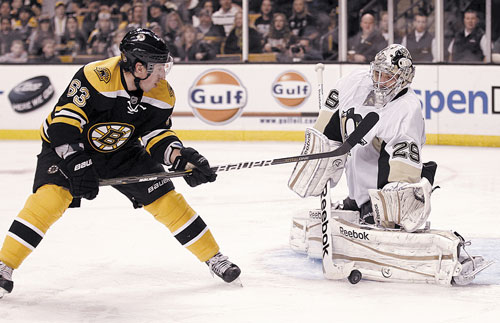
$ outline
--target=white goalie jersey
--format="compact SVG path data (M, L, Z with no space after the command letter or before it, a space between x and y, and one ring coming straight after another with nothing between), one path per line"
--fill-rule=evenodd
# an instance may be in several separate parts
M369 70L363 69L354 72L339 81L326 99L325 108L339 108L338 120L331 120L331 122L340 122L339 127L326 127L325 134L328 138L345 140L364 116L373 111L380 115L379 121L360 143L351 150L345 165L345 169L349 190L349 198L354 199L359 207L370 199L368 190L381 188L389 182L395 182L418 183L421 178L422 163L421 156L421 149L425 141L425 126L421 110L421 104L414 91L410 88L404 89L390 102L380 109L375 107Z

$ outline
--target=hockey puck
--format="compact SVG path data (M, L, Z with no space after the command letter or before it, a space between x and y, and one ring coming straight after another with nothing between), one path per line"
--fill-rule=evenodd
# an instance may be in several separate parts
M34 110L44 105L51 99L54 94L54 88L47 76L37 76L22 82L14 87L8 94L8 98L14 111L22 113Z
M362 276L361 272L360 271L355 269L356 270L351 271L350 276L349 274L348 281L352 284L356 284L361 280Z

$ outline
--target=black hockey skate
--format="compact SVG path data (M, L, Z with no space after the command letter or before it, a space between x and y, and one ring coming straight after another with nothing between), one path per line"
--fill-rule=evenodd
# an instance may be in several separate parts
M9 267L2 262L0 260L0 298L2 298L5 294L10 293L13 289L12 273L13 269Z
M240 268L235 264L229 261L227 256L224 256L219 252L211 258L206 262L212 274L216 275L228 283L232 282L238 278L241 272Z

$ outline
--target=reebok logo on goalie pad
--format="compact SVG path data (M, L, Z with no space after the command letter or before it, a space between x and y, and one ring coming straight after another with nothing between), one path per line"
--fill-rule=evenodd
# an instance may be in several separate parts
M350 238L364 240L370 240L367 233L365 232L363 232L359 233L354 230L345 230L341 225L339 229L340 234Z

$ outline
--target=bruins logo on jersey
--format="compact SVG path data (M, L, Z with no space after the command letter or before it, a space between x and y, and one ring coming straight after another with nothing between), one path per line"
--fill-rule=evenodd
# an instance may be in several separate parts
M122 123L99 123L91 127L88 132L88 140L92 147L96 150L100 152L105 153L112 152L117 150L129 140L134 131L134 126Z
M109 68L97 66L94 70L98 77L100 81L102 81L106 83L109 83L111 78L111 73L109 69Z

